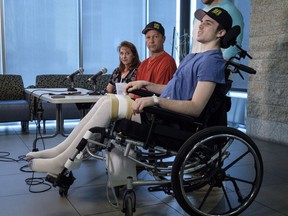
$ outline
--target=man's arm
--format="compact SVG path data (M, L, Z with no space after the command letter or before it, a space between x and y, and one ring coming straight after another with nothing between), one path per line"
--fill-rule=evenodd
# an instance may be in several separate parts
M216 84L212 82L204 81L199 81L196 88L192 98L191 100L171 100L164 98L158 98L158 105L163 108L180 113L190 115L194 117L198 117L202 112L209 100L215 88ZM141 113L145 107L155 105L154 99L151 97L145 97L143 98L139 98L134 101L132 105L133 112L136 113Z

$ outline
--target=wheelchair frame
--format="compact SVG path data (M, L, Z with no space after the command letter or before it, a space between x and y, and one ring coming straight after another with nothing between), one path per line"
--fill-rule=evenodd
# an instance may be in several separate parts
M99 153L105 150L108 152L115 148L120 151L123 157L130 160L143 170L147 171L155 180L139 180L127 175L126 188L123 198L122 212L126 215L132 215L136 210L136 194L133 189L134 186L151 186L147 189L151 192L156 191L163 191L167 194L175 196L178 203L184 211L191 215L238 215L244 211L252 204L258 193L261 187L263 176L263 161L259 150L251 138L244 133L234 128L230 128L226 126L213 126L198 130L202 125L190 117L183 115L179 118L186 118L196 126L196 132L183 142L184 144L178 149L165 148L165 146L156 144L150 139L153 133L154 121L153 121L146 140L140 140L130 136L122 131L117 131L117 122L108 129L96 127L89 129L79 144L74 154L67 162L64 169L57 177L47 175L46 180L52 183L54 187L59 187L59 195L66 196L70 187L73 183L75 179L71 171L75 168L72 164L77 160L83 158L83 151L87 155L100 160L108 160L105 156ZM160 115L173 116L175 117L176 113L156 107L147 107L144 111L153 115L153 119ZM233 62L231 59L227 64L235 67L234 73L240 70L250 73L256 73L255 69ZM116 207L119 206L117 195L117 186L111 188L117 203ZM97 141L91 138L96 134L101 134ZM130 155L131 151L137 154Z

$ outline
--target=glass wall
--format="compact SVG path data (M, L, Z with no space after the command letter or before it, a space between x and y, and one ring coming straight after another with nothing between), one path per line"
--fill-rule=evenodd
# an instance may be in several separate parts
M242 44L242 46L249 54L249 45L250 25L250 14L251 0L234 0L233 2L240 11L242 13L244 21L244 32ZM242 79L239 75L233 76L235 77L233 87L234 89L245 90L247 89L248 78L248 74L244 72L242 72L244 79ZM241 60L241 62L242 64L249 65L249 59L248 57L245 59Z
M119 65L119 60L117 48L121 41L127 40L135 44L138 50L141 60L144 60L148 54L146 51L145 38L141 31L149 21L157 20L165 26L167 34L165 50L171 54L173 27L175 26L176 18L175 0L161 0L157 1L141 0L63 0L27 0L23 1L15 0L0 0L3 4L3 14L5 22L2 31L5 37L5 59L6 67L4 73L9 74L21 74L26 87L35 84L35 77L39 74L70 74L76 70L81 66L85 68L84 74L93 74L99 71L103 67L108 68L108 73L112 73L113 69ZM4 46L1 46L3 51Z
M165 51L169 54L172 55L172 49L176 39L174 38L173 37L174 28L176 28L176 0L160 0L154 1L156 0L150 0L149 3L149 7L148 9L149 13L148 22L155 21L160 22L163 26L165 29L166 40L164 46ZM173 50L173 57L175 57L175 50Z
M149 21L157 21L162 23L166 31L165 51L173 56L177 62L179 57L177 53L179 48L178 40L182 38L179 34L179 4L180 0L85 0L4 0L0 0L3 5L3 25L1 29L4 39L4 44L0 44L2 49L0 55L4 53L1 59L5 59L5 69L0 61L1 71L8 74L22 74L25 86L34 85L37 74L70 74L82 66L85 74L93 74L99 71L102 67L106 67L110 74L119 63L117 48L121 41L126 40L130 41L136 45L141 61L149 55L145 45L145 38L141 31ZM233 0L234 4L239 8L243 15L245 23L243 47L249 51L249 38L250 0L237 0ZM191 23L193 23L193 15L196 8L204 7L201 0L191 0ZM247 78L243 81L237 75L234 84L238 88L247 88ZM244 1L246 4L239 4ZM244 63L248 63L248 58Z
M4 55L3 54L5 49L2 42L3 40L3 35L4 33L2 29L4 28L4 22L3 9L3 5L1 0L0 3L0 74L3 74L3 59Z
M145 41L141 33L143 26L145 26L145 21L146 7L145 0L123 0L119 1L111 0L104 0L100 1L90 0L83 0L83 59L85 71L93 74L99 71L102 67L106 67L108 69L108 73L112 73L114 69L119 65L119 55L117 51L117 48L122 41L127 40L135 44L142 61L145 56Z
M0 74L3 74L3 66L2 61L3 63L2 57L3 59L2 50L1 48L0 53ZM0 33L0 47L2 47L3 49L2 42L2 36ZM0 25L0 30L1 28L1 23Z
M6 69L5 73L10 74L21 74L26 86L35 84L35 78L37 74L60 73L71 73L79 68L79 43L78 0L27 0L23 1L13 0L6 0L4 3L4 9L5 23L4 27L5 37L5 51Z

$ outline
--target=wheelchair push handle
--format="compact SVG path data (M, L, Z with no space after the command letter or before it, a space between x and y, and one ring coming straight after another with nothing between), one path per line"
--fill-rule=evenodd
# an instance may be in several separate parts
M235 62L231 60L230 59L227 63L227 67L229 65L231 65L235 67L240 70L250 74L256 74L256 70L255 70L252 68L248 66L238 63Z
M239 73L240 77L241 75L242 79L244 79L240 72L240 70L245 72L249 74L256 74L256 70L248 66L238 63L232 60L237 59L235 60L245 59L246 57L246 55L249 59L253 59L252 58L248 53L248 52L236 44L234 44L240 51L234 56L229 59L226 64L226 68L229 68L230 65L234 67L235 67L235 69L230 71L233 73Z

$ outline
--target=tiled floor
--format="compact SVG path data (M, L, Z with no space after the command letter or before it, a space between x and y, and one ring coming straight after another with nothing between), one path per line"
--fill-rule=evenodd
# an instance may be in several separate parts
M74 171L74 175L76 180L69 190L67 197L61 197L58 192L58 188L52 188L44 193L40 191L47 189L47 185L40 184L29 187L24 181L32 177L32 173L23 172L18 169L27 163L23 161L17 161L19 156L23 155L32 149L32 144L35 137L35 127L32 123L30 126L30 134L22 134L20 129L12 124L5 125L1 124L0 129L0 211L0 215L11 216L25 215L54 216L105 215L109 216L118 215L123 215L120 209L116 209L110 205L106 197L105 184L107 180L106 172L102 161L88 160L82 164L80 169ZM284 146L255 140L262 154L264 162L264 179L262 188L254 203L242 215L249 216L253 215L258 216L279 216L288 215L288 177L287 173L288 169L288 146ZM146 188L142 187L136 188L137 200L137 209L135 215L145 215L170 216L185 215L174 198L159 192L155 193L148 192ZM60 136L50 139L44 139L46 148L52 147L65 137ZM10 152L9 157L16 161L3 160L4 152ZM38 173L33 177L44 177L47 175ZM36 147L43 148L39 140ZM48 126L48 133L52 132L53 128Z

